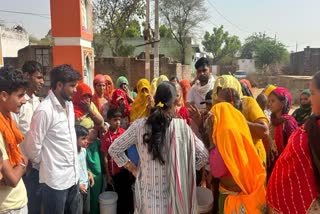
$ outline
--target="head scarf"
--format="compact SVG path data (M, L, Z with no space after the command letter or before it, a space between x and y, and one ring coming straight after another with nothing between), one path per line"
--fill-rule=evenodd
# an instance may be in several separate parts
M301 95L305 94L306 95L309 97L311 96L311 92L310 89L306 89L302 91Z
M109 101L111 98L112 94L114 90L114 85L112 79L109 75L104 75L106 82L106 89L105 94ZM110 86L110 91L108 88L108 83L112 84Z
M0 115L0 132L2 136L5 143L6 143L5 147L8 157L10 163L12 167L14 167L22 161L21 156L22 155L18 146L18 144L22 143L24 139L23 135L19 130L14 120L12 119L11 114L9 114L5 117L1 112Z
M190 82L188 80L184 79L180 81L180 85L182 89L182 92L184 104L187 102L187 95L191 87Z
M105 83L106 81L105 77L101 74L97 74L94 78L93 83L94 86L99 83Z
M149 97L151 89L151 87L149 81L146 79L142 79L138 81L137 86L137 96L134 101L131 107L130 116L130 122L134 122L135 120L140 118L149 116L148 106L149 102ZM142 89L145 89L143 88L147 89L147 92L142 93Z
M237 91L240 97L240 99L243 97L242 90L241 86L239 82L236 78L231 75L222 75L216 79L215 84L213 89L213 93L212 100L213 98L213 103L216 103L216 101L218 97L217 92L219 87L223 89L226 88L231 88Z
M160 75L158 79L157 80L157 86L161 85L159 84L165 81L169 81L168 77L164 75Z
M283 102L284 106L282 110L283 115L284 114L288 114L290 110L292 103L292 97L290 93L286 88L282 87L278 87L271 92L271 93L275 94L278 98L279 100Z
M265 207L265 191L266 173L264 168L255 149L247 122L241 112L234 108L231 104L224 102L215 105L211 110L213 122L213 132L212 136L213 142L217 147L225 164L232 176L234 180L241 190L240 194L228 194L225 201L224 213L241 213L241 209L244 209L246 213L262 213L262 211ZM229 191L220 186L220 191L225 192ZM227 123L224 121L234 121L231 123Z
M128 102L127 97L125 93L122 89L118 89L114 90L111 98L110 107L121 108L122 102L124 105L124 111L122 113L122 117L124 117L129 116L130 112L130 107Z
M95 92L92 98L92 101L96 106L99 111L100 112L101 112L102 104L99 100L100 100L100 99L99 95ZM94 90L95 88L95 86L100 83L105 83L105 77L103 75L99 74L97 74L94 78L93 85L94 83Z
M154 78L151 83L151 88L150 92L152 96L154 96L156 92L157 88L157 84L158 78Z
M242 88L242 92L244 96L249 96L253 97L252 91L252 87L250 81L246 79L242 79L238 82L240 82Z
M268 97L273 90L276 89L276 86L270 84L270 85L267 86L264 90L264 94Z
M116 83L116 87L119 88L121 88L119 87L123 84L125 84L129 86L129 82L127 78L125 76L121 76L117 79Z
M92 98L92 91L90 87L87 84L83 83L79 83L77 87L77 92L73 95L72 100L74 107L75 118L79 118L85 115L86 113L82 106L81 101L83 96L87 94L91 96Z

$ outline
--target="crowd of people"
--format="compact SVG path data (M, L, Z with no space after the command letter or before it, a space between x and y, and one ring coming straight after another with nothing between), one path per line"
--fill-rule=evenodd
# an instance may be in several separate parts
M207 58L200 58L195 65L197 72L193 81L163 75L152 80L140 79L132 88L127 78L122 76L115 81L108 75L97 74L93 81L93 90L83 82L80 73L71 66L64 64L53 68L50 72L50 90L45 98L40 99L37 95L44 85L45 73L39 63L34 61L26 61L21 70L8 66L0 68L0 213L31 214L45 213L62 214L100 213L98 196L105 191L114 191L118 194L117 212L122 214L139 213L153 214L164 213L198 213L197 186L204 186L212 191L214 198L212 213L226 214L241 213L255 214L262 213L320 213L320 72L316 73L311 80L309 89L301 89L300 106L291 116L292 97L287 88L269 85L255 98L250 82L245 79L240 81L231 75L212 76Z

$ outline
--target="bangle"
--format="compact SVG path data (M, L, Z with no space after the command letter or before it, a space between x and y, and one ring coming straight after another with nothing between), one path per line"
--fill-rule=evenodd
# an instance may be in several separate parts
M22 166L24 170L26 167L26 165L25 164L21 162L22 163L18 163L18 165Z

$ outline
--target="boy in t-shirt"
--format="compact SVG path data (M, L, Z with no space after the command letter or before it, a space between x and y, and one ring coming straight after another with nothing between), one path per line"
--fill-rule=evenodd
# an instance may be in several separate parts
M10 112L19 113L22 105L26 103L25 95L27 86L27 82L22 72L15 70L11 67L4 67L0 69L0 150L3 155L3 160L1 172L3 176L0 182L0 213L28 213L27 202L28 202L27 195L24 183L21 178L26 172L27 159L23 156L19 147L19 144L23 142L24 137L19 130L11 116Z
M76 125L75 127L77 138L78 159L79 163L79 169L80 179L79 183L80 197L80 204L79 208L80 212L79 213L89 214L90 212L90 196L89 179L91 188L94 185L94 181L91 172L87 170L86 155L86 151L85 147L87 146L89 133L87 129L84 127L80 125Z
M120 125L122 115L119 108L110 108L107 113L107 121L110 126L108 132L105 134L101 143L101 147L100 149L103 154L103 166L104 166L107 178L107 182L110 188L110 184L118 194L117 209L117 213L129 213L133 211L133 195L131 187L130 172L123 168L119 168L115 162L112 159L108 153L108 150L111 145L118 137L122 135L125 131Z

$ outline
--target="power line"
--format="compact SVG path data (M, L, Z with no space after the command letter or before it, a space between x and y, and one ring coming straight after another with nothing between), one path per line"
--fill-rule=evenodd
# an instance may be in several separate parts
M18 11L4 10L0 10L0 12L7 13L20 14L27 15L31 15L40 17L50 19L50 15L46 14L35 13L27 12Z
M252 33L250 32L249 32L243 29L237 25L232 22L218 10L210 0L207 0L207 1L214 10L224 19L230 24L235 27L241 31L248 33Z

